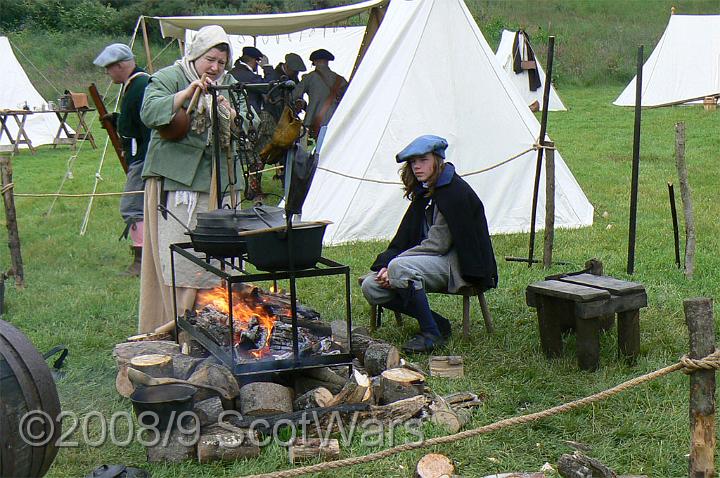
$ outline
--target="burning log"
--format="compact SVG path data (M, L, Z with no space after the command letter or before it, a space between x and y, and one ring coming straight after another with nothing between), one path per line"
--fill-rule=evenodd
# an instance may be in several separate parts
M240 390L239 400L241 414L245 416L249 416L270 415L280 413L288 413L293 412L292 389L270 382L255 382L243 386Z
M340 456L339 440L335 439L306 438L308 439L295 441L288 449L288 456L291 464L296 464L304 460L320 458L323 461L330 461L338 459Z
M233 461L244 458L254 458L260 455L260 449L257 444L259 440L252 440L247 430L230 431L222 427L211 427L203 432L198 441L197 450L197 458L200 463L207 463L215 461Z
M130 361L130 367L143 372L152 377L158 378L161 377L174 377L173 359L171 355L157 354L149 354L133 357Z
M425 382L423 375L413 371L403 368L395 368L382 372L381 377L381 385L380 402L386 404L423 394Z
M318 387L300 396L294 401L294 410L304 410L319 407L326 407L330 405L334 397L332 393L327 389L323 387Z
M452 462L449 458L441 454L431 453L422 457L419 461L416 468L416 474L418 478L437 478L454 476L455 468Z
M371 343L366 350L364 356L364 366L369 375L374 376L379 375L386 370L398 367L400 363L400 357L399 352L396 347L389 343Z

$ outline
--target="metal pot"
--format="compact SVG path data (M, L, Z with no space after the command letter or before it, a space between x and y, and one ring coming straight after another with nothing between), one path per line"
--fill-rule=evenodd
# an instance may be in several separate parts
M243 231L261 229L285 225L284 212L282 208L270 206L257 206L247 209L238 210L228 209L221 209L197 214L197 228L224 228L233 229L236 231Z
M292 250L290 251L288 245L288 233L286 228L275 228L265 231L253 231L247 235L241 234L247 245L248 261L258 269L264 271L290 270L289 257L292 253L294 269L307 269L315 266L322 254L322 242L328 222L313 223L299 224L292 227Z
M192 409L192 401L197 389L191 385L179 384L163 384L143 387L135 390L130 397L135 412L141 425L163 430L176 425L181 414Z
M185 233L189 236L196 252L202 252L215 257L239 257L247 251L246 242L239 237L234 230L231 235L216 233L207 234L193 231Z

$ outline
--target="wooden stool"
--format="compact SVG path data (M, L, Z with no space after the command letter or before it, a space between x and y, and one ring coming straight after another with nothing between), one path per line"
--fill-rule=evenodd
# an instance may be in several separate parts
M443 292L431 292L434 293L452 295L461 295L463 298L463 337L467 340L470 336L470 301L472 296L477 296L481 309L487 333L492 334L494 330L493 320L483 292L471 286L461 288L457 293ZM370 329L372 333L377 329L382 311L382 306L370 306ZM402 314L398 312L394 311L395 318L398 325L402 325ZM366 276L358 277L358 284L361 285Z
M618 330L618 355L625 357L630 364L634 364L638 354L640 345L639 309L647 306L647 293L641 284L620 280L607 276L600 276L588 274L581 274L540 281L527 286L526 299L528 305L537 309L538 319L542 349L548 359L562 355L562 344L561 329L563 324L574 323L577 337L576 348L578 363L581 369L593 371L599 369L599 332L603 317L609 314L617 314Z

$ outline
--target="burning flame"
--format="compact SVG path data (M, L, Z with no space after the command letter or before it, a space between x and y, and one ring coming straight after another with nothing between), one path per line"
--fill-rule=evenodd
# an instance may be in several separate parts
M240 332L249 328L249 324L252 318L256 317L260 326L267 331L265 342L260 348L248 351L256 358L260 358L266 355L270 352L270 342L272 335L272 331L274 327L275 317L271 314L260 304L253 304L245 300L242 293L233 290L232 300L233 306L232 311L234 332L237 337ZM216 288L207 290L199 290L196 297L196 308L198 311L207 306L209 306L224 314L229 315L229 306L226 289L221 286Z

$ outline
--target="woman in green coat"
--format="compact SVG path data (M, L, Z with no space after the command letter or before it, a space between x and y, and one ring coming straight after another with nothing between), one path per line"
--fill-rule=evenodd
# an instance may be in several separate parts
M184 227L171 217L164 218L157 210L158 204L163 204L191 229L195 227L197 213L217 208L216 193L210 188L215 184L214 175L220 174L223 191L228 189L227 161L221 161L220 171L214 171L211 111L211 97L206 90L208 85L230 85L237 81L225 71L232 62L231 42L222 27L214 25L201 28L182 59L156 73L151 77L145 93L140 119L153 130L143 171L145 182L144 212L145 216L144 247L142 260L139 332L146 333L173 320L172 281L169 244L188 241ZM178 256L175 262L178 308L179 313L194 306L196 290L219 286L218 278ZM198 104L190 119L190 129L185 137L179 140L168 140L161 137L158 130L169 124L180 108L187 108L196 88L203 90ZM219 94L218 105L221 149L226 150L236 114L244 115L245 111L235 111L226 97Z

